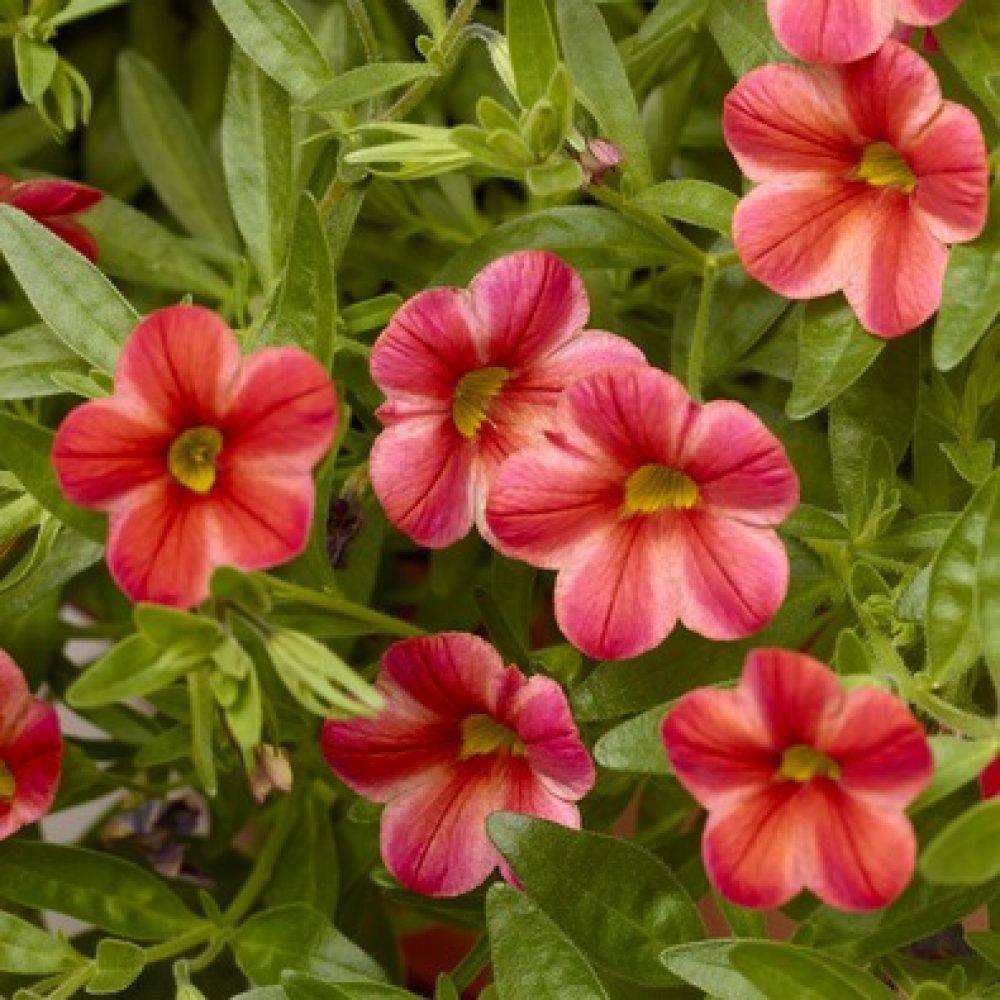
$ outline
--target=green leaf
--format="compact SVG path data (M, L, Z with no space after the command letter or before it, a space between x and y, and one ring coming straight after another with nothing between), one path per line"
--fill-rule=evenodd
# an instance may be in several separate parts
M980 619L980 603L977 565L988 535L992 541L997 533L997 526L991 526L1000 492L1000 472L993 474L975 493L941 545L931 565L927 607L926 632L929 672L939 684L954 681L968 670L982 652L983 637ZM991 569L989 601L993 601L995 588L1000 586Z
M445 5L445 0L406 0L410 7L417 13L432 32L435 39L439 38L445 30L447 25L447 11Z
M52 46L21 33L14 35L13 43L18 85L24 100L30 104L38 104L49 89L59 61L59 54Z
M738 79L757 67L771 63L790 61L792 57L782 48L773 35L764 4L754 3L747 4L742 0L712 0L707 21L709 29L733 75Z
M294 193L294 155L291 109L288 94L237 48L233 48L222 122L222 155L227 187L237 225L265 290L269 289L276 279L285 258Z
M154 65L134 52L126 51L119 56L118 74L121 121L129 146L160 199L173 215L192 235L224 247L235 248L236 240L221 170L206 148L188 111Z
M652 171L635 97L619 54L603 16L592 0L556 0L556 14L563 51L583 103L598 122L602 136L620 148L625 157L622 168L640 190L652 184Z
M1000 970L1000 932L965 931L965 941L995 968Z
M496 885L489 890L486 901L486 916L491 945L492 962L499 1000L608 1000L608 996L596 974L578 949L532 900L510 886Z
M330 367L333 354L333 338L336 321L336 297L334 265L324 225L315 200L310 193L304 192L300 198L288 256L280 288L270 307L259 336L258 345L295 345L311 353L325 366Z
M661 729L667 707L661 704L612 728L599 739L593 751L598 763L610 769L640 774L670 774L671 770L665 751L661 735Z
M137 628L153 642L162 647L169 648L183 642L186 649L203 651L207 657L221 640L222 636L218 622L210 618L160 605L140 603L133 608L133 618Z
M238 929L232 943L238 965L251 981L258 985L269 985L279 983L283 972L290 970L336 981L373 980L382 981L386 978L380 967L362 950L333 926L328 919L310 906L299 903L266 910L250 918Z
M738 942L725 940L712 940L672 947L662 954L661 959L666 967L679 978L711 995L714 1000L768 1000L765 996L732 967L731 952Z
M145 950L130 942L111 939L105 939L98 942L95 956L96 974L89 982L86 988L87 993L93 995L106 995L119 993L125 990L139 977L145 966Z
M52 18L52 24L58 26L88 17L127 3L130 0L71 0L61 12Z
M0 337L0 400L36 398L58 394L64 390L52 379L54 375L76 374L85 376L90 367L43 324L35 324Z
M12 914L0 912L0 971L25 976L45 976L59 972L71 964L70 953L46 932Z
M838 297L810 301L805 307L798 339L798 361L791 393L786 404L786 413L794 420L807 418L826 406L856 382L873 363L886 345L886 341L876 338L863 329L849 306Z
M329 66L313 36L294 10L283 0L212 0L213 6L237 44L265 72L300 102L307 100L333 77Z
M976 885L989 881L1000 874L1000 798L994 798L977 804L952 821L932 839L923 851L920 860L920 871L926 879L934 884L959 885Z
M129 698L142 696L160 690L205 663L206 653L199 645L180 642L166 650L143 635L136 634L120 642L89 667L67 688L66 701L75 708L90 708L117 703Z
M491 640L503 657L505 662L515 664L524 669L528 669L530 658L527 650L510 624L492 592L480 587L475 587L473 593L483 621Z
M441 75L439 68L426 63L377 62L367 64L347 71L326 84L305 102L305 108L318 113L347 108L369 99L402 87L414 81Z
M727 189L703 180L685 179L664 181L642 191L634 200L634 204L650 211L704 228L712 229L726 236L730 233L732 216L738 201L737 196Z
M989 109L996 123L1000 125L1000 73L995 55L1000 48L1000 23L991 4L971 2L960 5L943 23L934 26L934 33L946 55L970 87Z
M107 853L54 844L19 840L9 840L0 845L0 897L24 906L66 914L114 934L137 940L166 940L198 927L203 921L189 910L173 892L148 871Z
M559 62L559 54L546 0L506 0L504 5L505 21L505 32L508 40L510 58L517 87L517 96L523 108L529 109L540 99L546 96L548 85Z
M580 949L604 968L631 981L652 985L670 985L676 982L657 959L661 951L669 945L701 938L704 932L693 903L669 870L654 856L639 846L608 836L565 828L556 824L513 813L495 813L487 820L490 836L512 866L528 894Z
M89 261L46 228L18 210L6 205L0 205L0 249L22 288L43 321L72 350L102 371L113 372L121 347L138 321L138 315L101 273Z
M316 977L297 973L286 973L282 978L282 983L289 1000L418 1000L417 996L404 989L383 983L365 982L325 982Z
M992 741L975 741L946 736L930 736L929 740L934 758L934 772L932 782L909 807L909 813L916 813L939 801L966 784L976 779L981 772L992 760L999 750Z
M191 728L191 756L197 777L202 789L209 798L214 798L218 792L217 772L215 762L214 740L216 709L214 696L207 669L198 669L187 673Z

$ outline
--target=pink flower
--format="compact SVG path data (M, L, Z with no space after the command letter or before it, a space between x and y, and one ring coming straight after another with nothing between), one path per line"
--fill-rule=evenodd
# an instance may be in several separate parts
M503 458L536 439L550 421L558 396L573 378L616 362L644 363L642 353L630 343L608 333L583 330L590 307L580 275L556 256L540 251L512 253L490 264L475 276L468 291L439 287L418 294L399 309L374 346L371 358L372 377L388 398L378 413L386 427L374 444L370 466L371 482L391 521L421 545L436 548L448 546L467 534L474 522L483 530L482 513L490 483Z
M52 457L62 490L72 501L110 514L107 560L113 577L129 598L190 608L207 597L210 574L220 564L258 570L285 562L303 551L315 506L311 471L330 445L337 423L337 404L328 375L321 365L298 348L270 348L242 360L236 338L216 315L198 306L176 306L156 311L139 324L124 347L115 372L115 395L86 403L71 412L57 433Z
M97 244L90 232L74 218L100 202L104 196L101 191L79 183L61 180L34 180L19 182L0 174L0 203L6 203L24 212L46 227L91 261L96 262L98 254Z
M581 821L576 803L594 786L594 767L578 733L563 692L553 680L542 676L525 677L515 666L505 666L497 652L484 640L461 632L397 642L384 655L378 685L387 705L376 718L325 723L321 749L334 772L361 796L387 804L382 817L381 848L385 865L406 887L431 896L456 896L479 886L503 860L487 836L485 821L491 813L503 810L519 812L578 828Z
M873 57L836 69L771 64L749 73L726 98L724 116L725 137L743 172L760 185L739 203L733 220L734 240L747 272L785 297L808 299L843 290L864 327L879 336L894 337L917 327L939 307L949 243L973 240L985 227L988 181L985 142L975 116L965 108L942 99L936 76L920 56L898 42L887 41Z
M503 553L558 572L555 593L556 617L566 637L590 656L615 659L636 655L662 642L679 618L687 627L715 640L743 637L759 629L773 616L787 591L788 563L784 547L772 528L786 518L798 501L798 481L781 445L753 413L738 403L722 400L698 406L674 378L652 367L620 367L585 378L568 389L559 407L557 423L545 442L511 457L497 476L487 508L487 521Z
M757 649L748 654L742 679L734 691L704 688L686 694L666 716L662 732L667 754L679 781L709 813L701 850L710 881L730 900L744 906L765 908L783 905L805 887L833 906L848 910L869 910L887 905L903 891L912 876L916 855L916 836L903 810L931 780L934 762L923 729L900 700L876 688L859 688L845 694L832 670L804 654L774 649Z
M982 797L988 799L993 797L1000 796L1000 755L980 773L979 781Z
M894 31L897 20L907 25L929 25L941 23L959 6L962 0L768 0L768 11L774 32L783 46L803 61L815 63L849 63L872 54Z
M6 839L24 826L35 822L48 812L55 798L59 782L63 745L58 718L53 706L32 697L21 671L7 653L0 649L0 840Z

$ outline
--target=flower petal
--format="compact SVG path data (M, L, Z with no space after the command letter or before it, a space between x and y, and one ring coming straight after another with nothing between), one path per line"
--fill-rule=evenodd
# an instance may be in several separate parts
M125 397L138 406L143 405L161 420L165 428L175 432L186 427L218 424L229 409L240 370L240 351L234 335L216 314L201 307L179 305L158 310L141 321L125 344L116 369L116 395Z
M968 109L947 101L931 123L913 142L906 151L907 161L919 179L913 200L924 216L931 233L942 242L960 242L974 239L982 232L986 221L989 195L987 157L984 138L977 119Z
M685 457L682 468L698 485L701 502L716 511L722 511L744 523L763 526L775 525L784 520L798 504L799 494L798 478L780 441L751 410L736 402L719 400L709 403L700 409L685 446Z
M768 64L743 76L726 98L723 111L723 127L726 141L743 172L757 182L799 175L815 179L839 176L856 164L858 133L847 112L841 80L834 71L823 68ZM802 0L798 0L792 6L803 7Z
M832 293L843 288L857 262L858 251L864 251L870 240L870 204L874 197L867 186L837 179L791 184L772 182L758 187L742 199L736 209L733 222L734 242L745 267L752 277L783 295L794 298L812 298Z
M23 673L12 658L4 650L0 649L0 748L10 745L17 739L31 712L34 701Z
M287 347L263 350L249 357L244 364L242 377L232 406L221 425L226 440L221 462L263 462L268 473L309 471L324 455L333 439L338 421L337 402L329 376L323 366L302 350Z
M910 25L930 25L940 23L952 14L963 0L896 0L896 15L898 20Z
M744 692L703 688L687 693L668 713L662 725L662 735L667 755L680 783L706 808L715 809L736 798L754 793L768 786L780 762L779 750L775 747L754 703Z
M610 524L604 531L594 533L559 571L555 589L556 620L566 637L587 655L601 659L622 659L638 655L661 643L674 626L681 598L671 556L668 531L660 521L640 516Z
M74 503L106 509L129 492L166 476L166 453L172 434L144 409L121 399L102 399L86 402L72 411L57 430L51 458L62 490Z
M466 373L485 364L485 352L475 328L475 319L470 313L466 292L452 288L434 288L418 294L400 307L373 347L370 360L372 378L387 395L399 393L450 401L457 381Z
M916 839L910 822L901 812L875 808L827 780L813 781L812 814L815 864L807 877L807 887L830 905L849 911L868 911L886 906L901 894L912 877L916 858Z
M567 385L591 374L618 365L646 365L646 359L641 350L629 340L608 332L589 330L574 338L541 360L530 369L530 383L539 392L544 386L558 395Z
M994 761L983 770L980 775L979 781L982 797L988 799L1000 795L1000 755Z
M787 589L789 571L788 556L775 531L750 526L713 512L694 510L679 518L676 544L680 550L676 559L680 596L679 616L687 628L711 639L736 639L751 635L770 621L782 603Z
M81 213L99 203L105 195L99 190L77 182L55 179L38 179L15 184L10 197L10 204L32 216L38 218L49 216L66 216Z
M884 691L874 688L860 688L847 693L842 713L826 720L815 741L817 748L838 762L841 770L840 784L844 791L877 808L902 810L927 786L933 774L933 757L923 728L902 701Z
M922 216L902 193L885 189L877 203L877 214L872 222L873 238L865 256L860 257L845 285L845 294L863 326L879 337L892 338L913 330L931 316L940 304L948 251L931 233Z
M475 493L473 487L473 445L459 434L449 414L432 414L403 420L388 427L379 434L372 449L369 469L373 488L392 523L419 544L431 548L446 547L466 535L472 527L475 507Z
M45 702L30 699L17 738L10 746L0 746L0 758L14 774L16 788L13 802L0 804L0 841L24 826L37 821L49 811L55 799L60 779L63 742L58 717L54 708Z
M97 262L99 254L98 244L92 233L83 225L71 219L46 217L39 220L43 225L93 263Z
M485 337L489 364L510 368L523 367L556 350L582 330L589 314L589 304L582 280L576 271L554 254L542 251L522 251L503 256L480 271L470 285L471 304Z
M183 608L191 607L206 599L211 568L212 532L212 499L197 496L166 478L148 485L131 496L128 503L111 515L107 547L108 566L115 581L132 601L147 601Z
M895 0L768 0L768 10L772 26L778 39L784 47L804 61L818 63L843 63L859 59L873 52L890 34L894 26Z

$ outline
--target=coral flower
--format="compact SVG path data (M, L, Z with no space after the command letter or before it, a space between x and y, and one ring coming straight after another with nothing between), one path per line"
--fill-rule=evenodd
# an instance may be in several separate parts
M961 0L842 0L768 0L768 12L775 35L784 47L804 61L815 63L849 63L872 54L894 32L897 20L907 25L933 25L944 21L960 4Z
M386 428L375 441L370 464L371 482L391 521L422 546L445 547L467 534L475 521L483 529L482 510L494 471L506 456L537 438L550 419L559 394L573 378L612 363L645 361L639 349L610 333L583 330L590 309L581 277L559 258L549 253L529 251L504 256L477 273L468 290L437 288L420 293L403 305L374 345L371 358L371 374L388 399L378 412Z
M979 782L982 795L984 799L1000 796L1000 755L995 760L982 771L979 778Z
M512 456L499 472L487 508L487 520L502 552L540 567L559 570L554 596L557 619L566 637L590 656L615 659L636 655L662 642L679 618L687 627L715 640L743 637L761 628L778 609L786 591L789 561L773 528L798 504L798 480L781 444L751 411L730 400L697 405L674 378L652 367L621 367L590 376L568 388L560 404L556 425L543 443Z
M328 375L320 364L299 348L270 348L242 360L236 339L219 317L198 306L174 306L156 311L139 324L124 347L115 371L115 393L111 398L87 402L70 413L57 432L52 458L63 492L75 502L110 514L107 561L114 579L130 598L190 608L207 597L211 570L221 565L260 570L289 560L304 548L313 513L314 491L311 471L330 445L337 422L337 404Z
M769 64L743 77L724 101L725 137L743 172L760 185L740 201L733 220L734 241L748 273L782 295L806 300L843 290L864 327L877 335L891 338L917 327L939 307L948 253L946 244L974 239L985 226L988 192L986 149L980 126L971 111L943 99L934 72L920 56L896 41L887 41L873 57L838 69Z
M359 794L386 805L381 824L381 854L388 869L409 889L433 896L456 896L479 886L502 861L486 832L486 818L495 811L515 811L579 828L580 817L576 802L594 786L594 767L574 724L564 693L554 680L541 676L526 677L514 666L505 666L499 654L484 640L461 632L397 642L384 655L378 685L387 705L376 718L325 723L322 750L333 771Z
M49 180L45 179L16 182L4 175L0 175L0 203L6 203L24 212L46 227L94 263L97 259L99 249L93 235L74 218L96 205L105 196L100 191L79 183L62 180Z
M7 653L0 649L0 840L7 838L27 824L35 822L48 812L55 798L59 782L63 747L58 718L53 706L32 697L21 671Z
M887 905L903 891L913 874L917 839L903 810L930 781L934 765L924 730L901 701L880 689L866 687L843 693L836 676L826 666L803 654L775 649L757 649L748 654L742 679L734 691L704 688L686 694L668 714L661 730L667 753L679 781L709 813L702 844L705 867L713 884L729 899L743 906L767 908L784 904L805 887L831 905L847 910L869 910Z

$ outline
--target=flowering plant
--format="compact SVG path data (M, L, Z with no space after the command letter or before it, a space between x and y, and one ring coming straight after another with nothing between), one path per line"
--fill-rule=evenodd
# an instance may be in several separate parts
M0 999L63 1000L86 995L211 1000L1000 1000L1000 423L999 10L986 0L0 0L0 130Z

